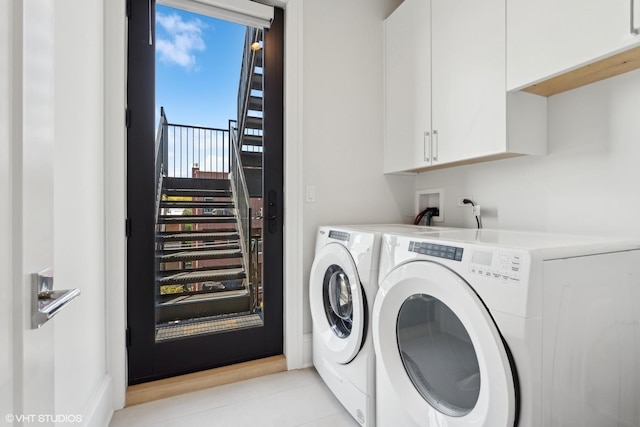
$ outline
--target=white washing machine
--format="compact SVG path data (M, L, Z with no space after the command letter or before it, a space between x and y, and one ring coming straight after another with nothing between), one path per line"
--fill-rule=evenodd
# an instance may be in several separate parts
M366 225L362 226L324 226L319 228L316 243L316 252L310 275L309 292L310 305L313 324L313 361L317 371L334 394L355 419L363 426L375 426L375 358L370 326L373 303L378 289L378 266L380 242L383 231L421 235L442 230L444 228L406 225Z
M383 237L380 258L380 287L374 303L372 326L376 361L377 426L481 426L488 427L525 426L640 427L640 243L597 238L492 230L457 230L435 235L417 237L388 234Z

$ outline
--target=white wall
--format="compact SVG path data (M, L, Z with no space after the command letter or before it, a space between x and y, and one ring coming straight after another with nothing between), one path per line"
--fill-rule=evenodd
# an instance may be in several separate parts
M475 227L469 208L455 207L457 195L471 195L480 205L485 228L523 229L544 231L640 237L638 184L640 180L640 119L640 71L635 71L617 77L548 98L548 156L524 157L421 173L416 179L416 189L441 187L445 189L445 225Z
M302 69L302 186L315 186L316 203L304 203L302 228L303 238L304 333L310 333L312 328L308 301L308 277L313 259L317 227L324 224L385 223L406 221L412 215L413 177L382 176L383 111L382 44L382 22L400 2L396 0L303 0ZM288 134L287 144L299 143Z
M0 150L0 191L3 201L0 205L0 269L5 280L0 280L0 368L0 415L12 413L13 409L13 361L12 352L13 330L12 314L13 310L12 267L12 253L11 236L12 222L10 197L12 185L11 147L12 133L12 104L11 77L13 64L11 47L13 26L12 21L13 12L12 7L13 2L0 2L0 95Z
M65 0L55 2L55 83L54 212L54 258L57 288L79 288L82 294L56 318L55 367L55 405L57 414L83 414L85 421L100 423L99 418L104 417L102 405L107 405L111 410L110 395L105 395L109 382L106 364L106 324L104 163L103 22L103 0Z

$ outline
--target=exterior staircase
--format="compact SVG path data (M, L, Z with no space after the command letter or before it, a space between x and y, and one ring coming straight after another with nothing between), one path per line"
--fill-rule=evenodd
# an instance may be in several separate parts
M238 92L237 120L229 120L229 130L168 123L163 107L156 140L156 276L156 326L163 339L171 339L172 329L186 329L177 333L177 337L192 334L186 328L197 328L199 333L206 329L208 334L220 324L232 320L237 328L240 321L251 320L261 324L262 302L262 272L263 122L263 51L249 48L255 42L262 43L263 30L247 28Z
M262 44L264 31L248 27L245 39L245 46L241 74L245 77L241 79L238 94L238 136L241 160L250 198L262 198L262 165L263 143L263 50L254 51L249 47L254 43Z
M252 312L252 290L248 283L238 228L237 216L229 179L191 178L163 178L162 193L156 225L156 260L158 274L156 284L158 288L157 309L157 322L160 324L182 320Z

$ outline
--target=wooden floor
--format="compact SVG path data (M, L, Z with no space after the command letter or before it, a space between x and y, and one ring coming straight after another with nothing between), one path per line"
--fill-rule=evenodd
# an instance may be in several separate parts
M166 398L223 385L284 371L286 370L286 360L283 355L275 356L204 371L127 387L125 404L127 407L143 403Z

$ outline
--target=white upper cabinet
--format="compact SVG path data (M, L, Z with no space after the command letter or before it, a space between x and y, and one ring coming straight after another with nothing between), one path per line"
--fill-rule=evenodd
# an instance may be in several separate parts
M405 0L385 22L385 114L384 173L417 172L428 168L491 160L521 154L546 154L546 99L532 94L506 92L506 45L505 0L487 0L480 2L473 0Z
M429 0L405 0L384 23L385 59L384 63L385 87L385 118L384 173L390 173L425 167L431 164L429 140L431 113L431 98L430 27L424 23L429 22L430 4Z
M439 164L500 153L506 151L505 54L504 0L432 0L432 110L434 164Z
M595 61L640 44L640 37L631 29L640 27L640 0L507 0L507 90L519 89ZM635 6L635 16L632 21L632 10Z

